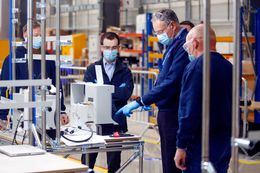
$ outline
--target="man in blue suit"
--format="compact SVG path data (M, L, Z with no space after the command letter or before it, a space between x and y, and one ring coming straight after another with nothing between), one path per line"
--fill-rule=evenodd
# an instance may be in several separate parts
M155 85L152 90L136 100L126 105L117 112L118 114L122 113L129 116L133 110L141 106L144 106L144 108L154 103L158 106L159 109L157 121L158 122L161 144L161 149L163 169L163 173L177 173L181 171L175 167L173 159L176 149L176 134L178 127L178 115L179 97L181 86L181 81L184 70L186 66L190 61L186 52L182 47L185 42L185 39L188 32L185 28L181 28L179 21L174 11L170 9L164 9L157 12L153 15L152 22L154 30L160 43L164 44L167 48L164 54L162 68L159 74Z
M26 57L25 58L25 54L27 54L27 48L23 46L20 46L16 48L16 80L25 80L29 78L28 75L28 61ZM35 21L34 20L32 24L33 30L33 54L40 54L41 50L41 38L40 40L41 33L40 24ZM53 61L46 61L46 77L51 79L52 80L52 84L55 86L56 81L55 62ZM4 61L2 68L1 76L0 79L3 80L10 80L9 69L9 62L11 61L9 56L7 56ZM66 108L64 102L64 98L63 94L62 87L60 88L61 96L61 124L66 125L69 121L69 120L68 116L65 111ZM41 61L39 60L33 60L33 79L41 79ZM9 110L0 110L0 119L2 120L6 120ZM28 40L27 26L26 24L23 28L23 36L25 40ZM2 87L1 90L1 96L6 97L7 95L6 91L7 89L6 87ZM53 137L54 139L55 131L52 132L49 132L49 135ZM16 87L16 92L19 92L20 87Z
M182 88L180 97L179 112L179 129L177 135L177 149L175 157L175 162L178 168L180 168L185 173L201 173L201 151L202 143L201 145L202 131L202 94L203 86L202 82L203 74L203 35L204 25L200 24L192 29L187 36L186 41L183 48L186 49L192 62L186 67L182 81ZM228 168L231 155L231 126L232 120L231 116L232 104L232 66L230 62L225 59L222 55L216 52L216 38L215 33L210 27L210 54L211 58L210 75L210 118L209 139L210 137L209 146L209 152L210 160L216 170L217 173L227 173Z
M125 116L115 116L115 112L119 109L126 104L132 93L134 85L133 86L132 74L129 68L121 62L119 58L119 54L120 40L118 35L112 32L105 32L101 37L101 48L102 58L98 61L88 66L84 76L84 81L89 82L96 83L97 77L96 78L95 67L96 65L100 65L102 68L102 72L104 83L110 85L114 85L115 91L112 95L112 119L119 124L118 125L114 125L107 127L102 125L102 135L110 135L114 132L127 132L127 124ZM120 167L121 157L121 150L116 152L108 152L107 157L108 173L113 173L117 171ZM98 153L90 153L89 156L89 161L88 165L90 169L88 171L93 173L93 170ZM83 154L82 159L82 163L86 164L85 157Z

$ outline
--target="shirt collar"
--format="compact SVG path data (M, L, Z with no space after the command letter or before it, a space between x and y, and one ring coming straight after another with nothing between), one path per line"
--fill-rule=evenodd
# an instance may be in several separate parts
M185 29L186 28L181 28L180 30L174 38L178 38Z
M174 42L180 38L182 33L185 29L186 28L181 28L175 37L171 39L171 40L167 47L168 47L174 43L176 43Z
M103 64L104 66L109 65L115 66L116 62L116 59L114 62L110 63L108 63L105 59L104 57L103 59Z

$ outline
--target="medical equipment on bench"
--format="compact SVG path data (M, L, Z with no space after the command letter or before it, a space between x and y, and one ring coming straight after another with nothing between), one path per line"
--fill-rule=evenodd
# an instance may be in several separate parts
M97 84L91 83L81 82L79 83L71 83L71 106L70 121L71 119L70 125L74 127L79 127L83 129L88 129L87 126L88 123L93 123L91 126L92 130L97 132L101 130L102 126L103 125L117 124L112 118L112 93L114 93L114 85Z

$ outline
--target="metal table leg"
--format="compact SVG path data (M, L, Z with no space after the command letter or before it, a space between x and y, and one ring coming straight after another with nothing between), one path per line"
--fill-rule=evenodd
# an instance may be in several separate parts
M143 173L143 157L144 143L140 143L139 148L139 173Z

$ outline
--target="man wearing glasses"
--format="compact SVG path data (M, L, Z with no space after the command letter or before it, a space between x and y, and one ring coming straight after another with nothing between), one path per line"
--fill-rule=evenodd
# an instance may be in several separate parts
M163 173L175 173L182 172L176 168L173 158L176 150L176 134L178 127L178 114L179 98L181 86L181 81L184 69L189 62L188 55L182 47L185 42L185 39L188 32L185 28L181 28L179 21L174 11L170 9L163 9L153 15L152 22L154 30L160 43L164 44L167 48L164 54L162 68L159 74L154 88L147 93L141 97L125 106L119 110L116 114L120 114L122 113L129 116L133 110L141 106L145 108L154 103L158 106L159 109L157 121L158 122L161 144L161 149L163 169Z
M132 74L129 68L125 65L118 59L119 51L120 40L118 35L112 32L105 32L101 37L101 50L102 58L98 61L88 67L86 73L85 71L84 80L86 82L91 82L96 83L96 79L97 79L95 71L95 65L101 65L102 69L104 84L114 85L116 91L112 95L112 116L113 120L119 124L111 127L102 127L102 135L110 135L114 132L127 132L127 124L125 116L114 116L114 113L119 109L125 105L132 94L133 89L133 85ZM117 171L120 167L121 157L121 150L116 152L107 152L108 173L113 173ZM94 173L93 170L97 156L97 153L89 154L89 168L88 172ZM85 157L86 156L82 155L82 163L86 165Z

